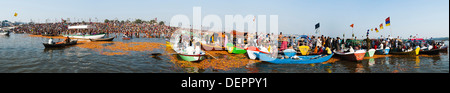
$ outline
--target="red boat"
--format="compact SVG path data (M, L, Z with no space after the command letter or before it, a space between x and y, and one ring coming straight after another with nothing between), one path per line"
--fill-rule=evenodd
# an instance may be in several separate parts
M346 60L353 61L359 61L363 60L364 56L366 52L365 50L358 50L354 52L345 52L347 53L342 52L338 52L334 51L337 57L339 57Z
M126 37L121 38L124 40L130 40L132 38Z

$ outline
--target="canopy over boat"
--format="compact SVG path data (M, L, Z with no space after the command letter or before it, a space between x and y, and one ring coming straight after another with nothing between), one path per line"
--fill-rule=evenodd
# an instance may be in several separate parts
M96 28L94 26L86 25L77 25L75 26L68 26L68 29L87 29Z

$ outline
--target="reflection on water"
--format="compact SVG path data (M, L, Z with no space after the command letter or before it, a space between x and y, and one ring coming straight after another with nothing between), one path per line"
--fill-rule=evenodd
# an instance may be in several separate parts
M353 62L342 60L331 63L301 64L272 64L265 62L258 62L254 60L249 60L245 62L239 62L244 64L239 64L240 67L232 67L228 70L224 70L211 68L200 68L195 66L189 67L180 66L168 58L176 56L176 60L183 60L176 55L169 54L167 47L160 50L155 50L156 52L132 52L128 55L113 55L111 56L103 55L90 49L73 46L62 48L44 48L41 42L45 42L49 39L38 37L28 37L27 34L13 34L10 36L0 36L0 72L13 73L27 72L50 73L54 72L65 73L87 73L91 72L104 73L157 73L161 72L172 73L227 73L231 72L242 73L449 73L449 57L448 52L443 52L437 56L418 56L414 57L400 56L385 56L370 58L357 62ZM212 54L219 59L229 59L226 61L237 61L242 55L219 54ZM166 42L162 39L134 38L125 42ZM115 43L105 43L101 46L110 46ZM213 61L214 58L208 57L206 61ZM162 54L158 55L148 55L157 52ZM188 64L198 64L203 62L194 62ZM113 41L122 41L120 38ZM445 45L449 45L447 40Z

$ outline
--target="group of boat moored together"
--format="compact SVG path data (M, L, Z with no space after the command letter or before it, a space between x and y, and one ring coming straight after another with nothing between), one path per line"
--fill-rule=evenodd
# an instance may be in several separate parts
M372 57L375 55L399 55L416 56L420 54L433 55L439 55L439 51L447 51L448 47L441 42L437 42L429 40L410 39L406 40L388 38L384 39L367 39L361 40L353 39L341 40L338 36L337 38L311 37L305 35L297 36L282 36L281 33L277 39L273 34L264 34L241 32L233 31L229 33L222 32L222 33L203 31L199 31L195 34L194 30L179 29L175 31L170 39L166 39L167 46L171 48L185 61L201 61L206 58L209 54L204 51L226 51L232 54L246 54L249 59L257 60L277 64L302 64L321 63L327 61L334 56L341 59L349 61L361 61L365 57Z

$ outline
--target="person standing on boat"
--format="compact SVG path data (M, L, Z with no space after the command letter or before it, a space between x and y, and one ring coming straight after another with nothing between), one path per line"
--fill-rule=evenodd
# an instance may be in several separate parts
M49 44L53 44L53 38L50 38L48 42Z

